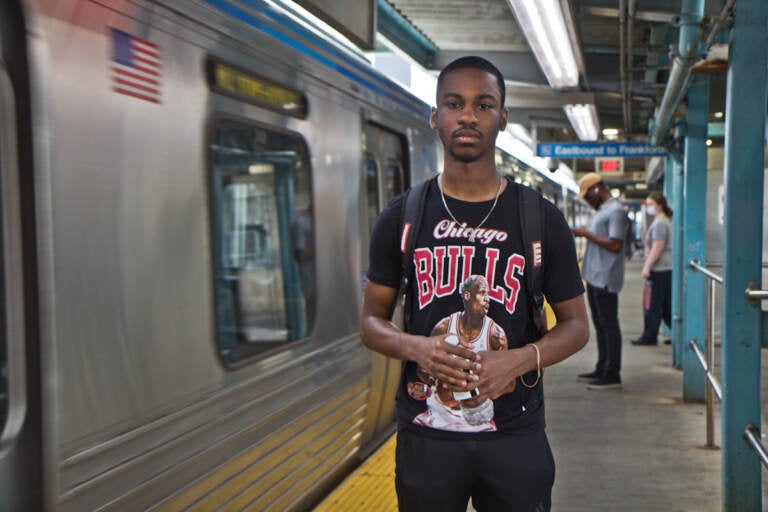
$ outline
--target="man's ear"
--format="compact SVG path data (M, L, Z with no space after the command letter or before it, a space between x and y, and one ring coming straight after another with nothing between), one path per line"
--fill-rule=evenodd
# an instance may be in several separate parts
M437 111L436 107L432 107L431 109L430 118L430 126L433 130L437 128Z
M499 127L499 131L504 131L507 125L508 119L508 110L505 106L501 111Z

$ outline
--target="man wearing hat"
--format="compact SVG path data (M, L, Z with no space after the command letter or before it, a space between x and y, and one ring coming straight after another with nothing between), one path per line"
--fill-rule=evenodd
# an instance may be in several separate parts
M578 377L589 381L588 388L597 389L620 388L621 346L622 341L618 315L618 294L622 287L624 279L625 261L623 247L627 225L627 218L622 203L613 196L598 173L588 173L579 180L580 191L577 198L586 201L596 212L588 227L577 227L572 230L575 237L583 237L587 239L586 249L581 266L582 276L587 283L587 295L597 339L598 349L598 360L594 371L582 374Z

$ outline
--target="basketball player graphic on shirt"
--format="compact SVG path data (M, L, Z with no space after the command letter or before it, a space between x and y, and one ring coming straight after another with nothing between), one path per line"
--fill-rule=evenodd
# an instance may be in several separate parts
M431 335L450 333L456 335L462 345L476 352L494 350L506 350L508 346L506 334L503 329L487 315L490 305L489 285L485 277L478 275L472 275L463 282L460 287L464 310L456 312L440 320L431 331ZM422 380L431 384L431 391L426 399L427 410L414 418L415 423L438 429L465 432L495 431L496 427L493 421L477 425L471 425L464 419L458 401L454 399L452 391L443 388L421 366L417 371Z

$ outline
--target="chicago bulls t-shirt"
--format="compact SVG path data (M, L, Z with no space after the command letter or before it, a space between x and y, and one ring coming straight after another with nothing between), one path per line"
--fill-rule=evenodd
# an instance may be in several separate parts
M518 348L536 339L525 282L527 266L519 217L517 184L509 182L493 208L494 201L468 202L446 196L443 204L436 180L432 180L428 188L420 230L409 236L417 236L413 259L414 277L409 284L411 295L411 333L428 336L441 320L464 309L460 288L463 281L476 274L486 278L490 299L487 315L504 331L509 349ZM416 430L435 437L486 436L539 428L544 426L542 382L530 389L517 382L514 390L494 400L493 427L480 431L458 427L440 428L448 422L423 420L429 413L428 403L435 392L435 384L416 363L405 362L398 393L397 412L399 427ZM534 263L541 266L542 290L548 302L552 304L571 299L584 292L571 231L561 212L549 201L544 201L539 261ZM402 279L401 248L403 194L391 200L377 219L370 240L370 263L366 279L385 286L399 288ZM534 371L522 377L530 384L537 379Z

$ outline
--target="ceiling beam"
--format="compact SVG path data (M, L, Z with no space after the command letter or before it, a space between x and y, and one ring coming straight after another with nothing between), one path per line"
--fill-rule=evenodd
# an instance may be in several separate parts
M434 57L434 69L441 69L455 59L468 55L474 55L485 58L494 64L501 72L506 80L510 81L536 85L549 85L535 58L531 53L492 51L473 51L469 49L465 51L445 50L438 50Z
M426 68L433 67L433 57L437 49L436 45L429 39L397 10L384 0L377 0L377 30L417 62Z
M678 15L678 12L643 10L638 10L634 16L636 20L660 23L672 23L674 17ZM619 14L619 9L602 7L584 7L583 12L592 16L613 18L618 20Z

